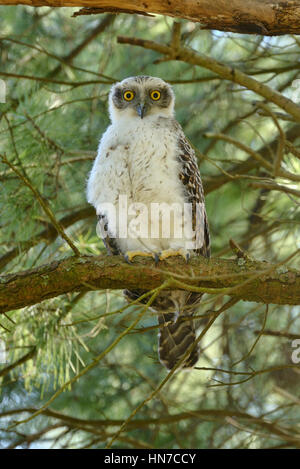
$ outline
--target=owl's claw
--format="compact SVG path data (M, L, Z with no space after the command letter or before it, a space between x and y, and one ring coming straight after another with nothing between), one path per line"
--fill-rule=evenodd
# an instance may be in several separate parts
M129 264L132 264L132 260L137 256L146 257L150 257L154 259L156 263L156 255L152 253L143 251L127 251L124 256L125 261Z
M170 249L164 250L159 253L159 260L163 260L169 258L167 257L179 256L183 257L187 264L190 258L190 252L182 248L178 249L180 250L176 250Z
M182 248L181 248L178 250L169 249L158 252L134 251L128 251L124 254L124 258L125 260L128 264L132 264L132 260L136 257L138 256L145 257L149 257L153 258L155 262L155 266L157 266L159 262L164 260L170 257L179 256L181 256L188 264L188 262L190 258L190 252Z
M154 253L155 266L157 266L159 262L160 258L160 253Z

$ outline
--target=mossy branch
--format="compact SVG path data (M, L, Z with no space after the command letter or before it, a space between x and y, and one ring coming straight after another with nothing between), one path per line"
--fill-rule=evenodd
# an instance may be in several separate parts
M81 6L86 7L75 14L100 14L105 12L135 14L150 16L154 13L172 17L182 18L196 22L200 22L203 29L215 29L223 31L231 31L239 33L267 35L300 34L300 0L233 0L229 1L221 0L172 0L118 0L0 0L1 5L12 5L23 4L35 7L41 6L58 7L70 7Z
M179 258L169 259L160 263L157 269L151 260L137 257L133 265L128 265L121 256L73 256L47 264L31 270L0 276L0 313L35 304L49 298L53 298L66 293L106 289L132 289L151 290L158 287L167 280L173 279L168 288L223 294L249 301L278 304L300 304L300 271L288 268L285 266L256 261L248 258L230 260L217 258L207 259L200 257L194 258L187 264Z

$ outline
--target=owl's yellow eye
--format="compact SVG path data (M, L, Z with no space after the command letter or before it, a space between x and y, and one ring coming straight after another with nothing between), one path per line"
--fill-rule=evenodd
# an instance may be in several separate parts
M152 100L156 101L160 99L161 95L160 91L156 90L152 90L154 91L151 91L150 96Z
M135 95L133 91L128 90L124 92L123 96L126 101L131 101L133 99Z

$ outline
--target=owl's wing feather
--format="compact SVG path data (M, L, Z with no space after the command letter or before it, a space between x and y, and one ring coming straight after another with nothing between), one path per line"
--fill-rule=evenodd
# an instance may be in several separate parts
M196 159L195 152L187 140L179 124L176 122L175 126L178 137L177 157L180 164L179 178L184 186L186 202L191 203L192 207L192 227L195 234L195 242L199 241L194 250L196 255L210 256L210 243L208 222L204 202L204 195L201 178ZM196 326L193 320L187 321L182 321L180 315L174 323L175 314L170 313L158 315L160 328L159 339L159 354L160 360L168 369L172 369L184 355L191 346L192 348L189 355L183 365L185 367L192 367L196 364L199 354L196 338ZM202 294L194 292L190 292L186 299L186 307L183 314L187 316L192 315L199 304Z
M178 141L178 159L180 163L180 167L179 178L184 186L186 194L187 202L192 203L192 217L193 229L195 232L196 239L200 240L199 248L195 249L195 254L200 254L206 257L210 257L210 242L209 229L205 205L203 188L201 178L196 159L195 152L187 140L181 128L180 130Z
M100 232L101 237L108 253L110 255L118 255L121 253L117 242L115 238L109 235L108 221L106 215L102 214L98 214L98 221L97 228Z
M194 366L198 359L198 349L196 339L196 327L193 320L183 320L180 316L176 321L177 315L169 310L169 302L172 303L171 297L168 302L168 295L160 295L152 305L153 308L157 309L160 329L159 338L159 357L161 361L168 369L172 369L184 355L188 349L194 345L182 367L190 367ZM178 176L184 187L185 201L191 203L192 207L192 222L195 233L195 237L201 240L199 247L195 248L195 254L202 255L206 257L210 257L210 247L209 230L206 212L204 202L204 196L200 173L197 164L195 153L193 149L187 140L179 124L175 120L175 126L174 130L178 137L176 154L180 167ZM108 234L108 221L106 215L100 214L98 225L105 245L109 254L118 255L120 251L117 240ZM195 292L190 292L186 297L186 306L182 312L184 316L192 316L198 305L202 295ZM131 291L126 290L124 293L129 300L137 300L144 292L139 290Z

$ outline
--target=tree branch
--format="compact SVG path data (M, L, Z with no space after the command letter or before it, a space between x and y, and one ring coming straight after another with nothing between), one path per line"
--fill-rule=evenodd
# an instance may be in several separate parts
M277 265L245 259L231 260L215 258L210 260L200 257L194 258L187 264L181 259L174 259L161 262L159 268L155 268L152 261L144 258L130 266L119 256L84 256L66 258L34 269L8 275L0 276L0 313L38 303L46 299L56 297L64 293L106 289L134 289L151 290L159 286L167 279L173 279L170 289L184 289L212 293L221 293L249 301L279 304L300 304L300 271Z
M8 165L17 175L21 180L32 192L44 211L51 221L56 230L60 235L67 243L73 251L75 255L80 256L80 252L79 251L73 242L65 232L63 228L56 219L48 203L42 196L38 190L33 186L31 182L26 175L21 173L18 168L17 168L7 159L5 155L0 155L0 157L4 163Z
M142 429L147 428L153 425L173 425L178 422L183 421L200 419L206 421L219 421L226 422L227 417L236 418L251 424L257 425L262 429L270 431L270 433L279 437L285 441L289 441L299 446L299 435L292 434L292 431L288 432L289 429L281 427L275 422L266 419L262 416L254 416L245 412L233 409L197 409L192 411L160 416L159 418L137 419L128 422L128 428L132 430L135 429ZM98 430L108 427L122 425L123 421L119 419L86 420L66 415L51 409L45 409L41 413L48 417L58 420L58 422L73 427L84 429L86 431ZM0 419L20 414L27 413L33 414L37 410L33 408L21 408L5 411L0 414Z
M217 189L223 185L234 180L225 174L223 172L222 174L211 176L213 177L203 177L204 188L205 190L205 195ZM226 171L233 176L236 174L243 175L241 174L246 174L255 169L259 168L260 165L258 161L251 157L248 158L248 159L238 164L233 166ZM278 144L278 135L271 141L265 144L257 150L264 159L270 161L270 153L275 152ZM300 133L300 126L296 124L286 131L285 137L287 141L288 140L293 141L299 137ZM288 141L287 146L292 146Z
M29 240L18 243L18 245L0 257L0 270L2 269L10 262L19 255L24 253L41 242L51 243L58 237L58 233L53 224L48 224L46 228L38 234ZM95 209L91 206L87 206L65 216L59 220L59 224L65 229L80 221L93 216L95 217Z
M300 106L282 94L266 85L258 81L241 71L228 65L226 65L208 56L199 53L190 48L184 47L180 47L174 51L172 47L167 45L148 40L132 37L118 36L117 41L122 44L128 44L155 51L163 55L169 60L176 60L199 66L207 69L215 73L224 79L231 81L240 85L250 90L276 105L294 117L295 122L300 122Z
M215 29L223 31L231 31L240 33L269 35L300 34L300 0L230 0L217 0L213 2L206 0L87 0L0 0L0 4L9 5L23 4L33 6L68 7L85 6L85 15L89 7L92 13L102 13L106 12L150 15L151 13L174 17L179 17L201 23L204 29Z

